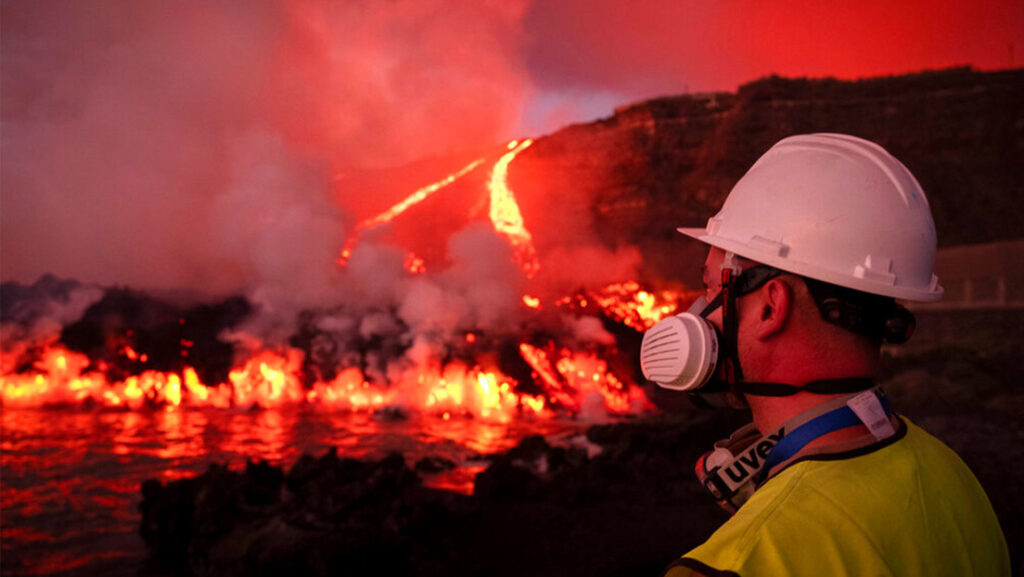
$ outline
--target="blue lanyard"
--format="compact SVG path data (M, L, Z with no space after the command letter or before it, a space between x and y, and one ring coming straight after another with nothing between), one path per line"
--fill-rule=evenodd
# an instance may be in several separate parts
M790 459L811 442L829 433L846 428L862 424L861 420L850 407L845 405L834 410L819 416L805 423L783 437L773 448L766 459L763 468L756 474L754 481L759 484L764 480L770 470L777 465ZM891 414L888 398L882 393L878 396L887 417Z

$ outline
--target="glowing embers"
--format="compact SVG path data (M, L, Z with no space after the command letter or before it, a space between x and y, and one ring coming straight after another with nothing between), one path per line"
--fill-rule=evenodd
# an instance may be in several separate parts
M404 267L410 274L422 274L426 272L426 268L425 261L421 258L410 252L405 258Z
M573 413L582 413L586 416L599 416L594 414L607 412L619 414L645 411L653 408L642 389L629 386L610 372L606 362L594 353L586 352L576 352L564 347L556 349L553 344L544 349L523 342L520 346L521 355L535 372L535 378L542 382L546 393L552 400Z
M682 310L700 296L700 291L672 290L664 290L653 292L645 290L635 281L628 281L609 285L597 291L590 291L559 299L556 304L571 309L585 309L597 307L609 318L642 332L668 316Z
M103 394L105 382L95 375L84 377L80 374L89 364L89 359L85 356L57 348L47 348L33 365L35 372L26 374L8 374L15 364L13 358L5 353L3 361L4 373L0 389L5 406L69 403L78 403L89 397L94 393Z
M516 262L522 269L527 278L533 278L539 270L539 263L530 232L526 228L513 191L508 187L507 176L509 165L516 156L532 144L532 140L528 139L521 142L513 141L508 144L509 151L500 158L493 168L488 186L490 194L490 205L489 216L496 232L505 236L513 247Z
M395 392L385 387L376 386L366 381L363 375L358 369L349 368L342 371L330 382L318 382L314 384L311 390L306 393L306 401L311 404L318 405L328 408L354 411L375 410L382 409L391 405L394 400Z
M247 362L244 367L230 371L228 377L233 393L232 403L238 406L248 406L254 404L262 406L275 406L283 404L299 402L307 396L298 375L302 357L299 351L289 350L285 357L266 350Z
M473 416L505 423L524 413L546 417L544 398L515 393L515 381L497 372L468 367L457 362L443 367L438 366L422 367L408 370L389 386L366 382L357 369L347 369L330 383L316 383L306 397L309 402L331 408L356 411L389 409L399 412L413 410L438 416L446 420L455 417Z

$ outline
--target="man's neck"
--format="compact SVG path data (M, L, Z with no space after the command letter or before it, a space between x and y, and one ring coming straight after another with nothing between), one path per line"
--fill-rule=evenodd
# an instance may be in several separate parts
M874 351L839 348L831 350L821 344L806 339L798 342L792 342L776 348L773 355L751 365L747 379L751 381L784 383L800 387L810 382L831 379L866 377L873 378L877 371L878 356ZM820 394L808 392L801 392L790 396L776 397L753 395L743 395L752 412L755 424L762 433L775 430L785 422L803 412L842 396L844 394Z
M752 413L755 425L762 434L778 429L781 425L800 414L844 395L826 395L810 393L798 393L798 394L786 397L773 397L750 395L745 396Z

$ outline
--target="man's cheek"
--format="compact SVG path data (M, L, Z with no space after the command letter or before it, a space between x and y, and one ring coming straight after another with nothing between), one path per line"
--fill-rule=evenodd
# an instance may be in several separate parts
M721 307L706 317L709 322L711 322L720 335L722 334L722 316Z

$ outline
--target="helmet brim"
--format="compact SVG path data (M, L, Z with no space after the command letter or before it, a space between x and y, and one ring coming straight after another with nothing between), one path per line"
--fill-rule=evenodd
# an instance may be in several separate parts
M748 247L734 241L710 234L706 228L677 228L678 232L701 242L709 246L715 247L734 254L743 258L764 264L770 264L758 258L760 255L755 254L748 250Z
M678 232L708 245L713 246L741 257L794 274L874 294L905 300L923 302L933 302L941 299L944 291L937 283L937 279L933 280L933 286L926 290L893 286L883 286L865 281L857 281L848 275L814 266L813 264L795 261L789 258L761 253L747 245L734 240L709 233L706 228L677 228Z
M707 229L702 227L700 228L690 228L682 227L675 229L680 233L701 241L707 243L706 239L701 237L707 237Z

